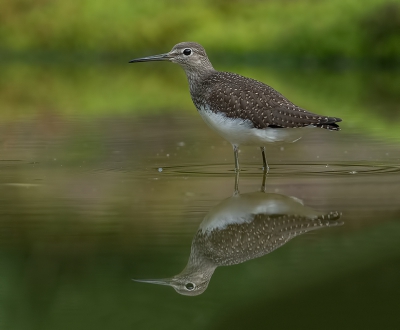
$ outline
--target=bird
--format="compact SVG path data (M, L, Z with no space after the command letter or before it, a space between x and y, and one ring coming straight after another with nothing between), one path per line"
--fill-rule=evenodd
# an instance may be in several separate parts
M133 280L139 282L172 286L180 294L190 296L202 294L207 288L213 274L217 267L239 264L265 255L282 246L295 237L313 230L342 225L340 221L341 213L337 211L325 212L316 211L309 207L305 206L301 200L295 197L274 193L267 193L262 191L242 194L235 194L221 202L210 210L201 223L192 241L190 256L187 265L181 273L170 278L159 279Z
M269 169L265 153L265 144L279 142L294 142L300 139L306 127L317 127L333 131L340 130L338 122L343 121L339 118L320 115L308 111L294 104L273 88L259 81L234 73L215 70L209 59L203 46L194 42L182 42L175 45L170 52L156 55L133 59L129 63L156 61L169 61L180 65L185 71L189 85L191 98L200 115L209 126L231 143L234 151L235 171L240 171L238 152L240 144L260 147L263 161L263 169L268 171Z

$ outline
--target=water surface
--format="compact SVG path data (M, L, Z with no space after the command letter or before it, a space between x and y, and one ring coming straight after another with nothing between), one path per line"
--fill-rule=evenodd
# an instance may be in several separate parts
M170 287L132 282L132 278L165 278L179 273L188 262L193 238L208 212L233 195L235 177L232 147L208 129L187 100L175 108L164 109L153 105L122 104L94 116L90 109L97 109L92 101L85 103L83 94L67 88L64 97L46 94L42 103L31 98L26 104L18 96L18 88L13 86L14 94L3 92L4 108L8 110L0 127L0 327L6 329L184 329L256 327L265 323L270 328L394 328L399 320L397 298L399 294L400 254L400 143L393 127L387 126L386 113L399 105L395 98L373 97L376 103L364 106L331 90L332 95L310 98L309 105L325 105L329 115L336 115L344 119L341 133L315 129L294 144L267 146L267 157L271 168L266 180L266 193L291 197L321 214L332 212L341 213L341 225L324 228L299 235L269 254L236 265L217 268L206 291L197 297L180 296ZM259 192L263 176L259 148L243 146L239 155L242 167L239 189L241 194ZM361 128L359 118L380 107L386 111L374 111L380 129ZM102 77L94 75L93 81L82 83L85 93L94 93ZM308 87L292 78L293 95L299 95ZM310 74L309 82L318 81L320 73ZM68 87L75 86L64 79L53 78ZM334 81L338 76L326 74L326 81ZM332 101L343 106L336 114ZM38 92L47 85L45 80L38 83ZM174 103L172 96L164 98L167 104ZM360 85L361 94L367 93L365 85ZM80 102L68 99L75 94ZM129 91L133 100L138 92ZM116 75L127 84L129 79ZM308 90L317 88L310 82ZM132 85L137 84L132 74Z

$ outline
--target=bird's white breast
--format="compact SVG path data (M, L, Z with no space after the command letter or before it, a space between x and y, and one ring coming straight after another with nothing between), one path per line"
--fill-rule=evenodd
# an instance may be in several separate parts
M304 132L304 129L298 128L271 128L259 129L255 128L250 120L237 118L229 118L223 113L216 113L210 110L209 107L200 107L199 112L203 119L207 124L224 138L234 145L248 145L263 146L267 143L282 142L294 142L301 138Z
M210 210L200 225L200 229L204 232L210 232L217 229L221 230L232 224L240 224L253 221L255 215L260 214L270 215L277 214L294 214L307 217L311 219L316 217L321 213L303 205L301 200L294 197L271 193L258 192L239 195L236 195L225 200Z

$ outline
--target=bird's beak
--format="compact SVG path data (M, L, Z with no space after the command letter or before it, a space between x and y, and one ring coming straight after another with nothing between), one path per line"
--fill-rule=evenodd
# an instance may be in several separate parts
M171 286L173 286L173 281L174 280L166 278L168 279L144 279L142 280L132 279L133 281L146 283L155 284Z
M170 53L166 53L162 54L156 55L151 56L134 59L128 62L130 63L140 62L155 61L165 61L170 59L171 57Z

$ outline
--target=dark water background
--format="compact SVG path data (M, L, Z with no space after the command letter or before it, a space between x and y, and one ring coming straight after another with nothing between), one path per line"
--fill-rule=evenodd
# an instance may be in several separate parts
M296 197L315 210L341 212L343 225L311 232L297 237L270 254L238 265L218 268L204 294L194 297L179 296L172 288L133 282L132 278L164 278L178 273L185 267L190 251L191 241L204 217L213 207L232 195L234 186L233 155L231 147L204 124L191 103L183 74L178 67L137 67L81 66L65 68L10 64L2 69L1 88L0 163L0 329L192 329L287 328L322 329L395 329L399 324L400 266L400 150L398 72L307 69L303 72L265 68L225 68L266 81L301 106L315 112L343 118L342 132L314 130L294 144L267 146L267 157L271 168L266 183L266 191ZM243 171L240 178L240 193L259 191L262 179L261 156L256 147L242 147L240 155Z

